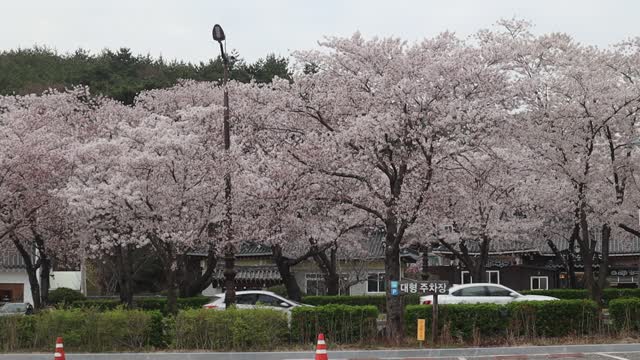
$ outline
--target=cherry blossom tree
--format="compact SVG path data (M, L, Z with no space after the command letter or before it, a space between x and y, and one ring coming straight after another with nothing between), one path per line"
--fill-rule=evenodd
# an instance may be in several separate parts
M621 54L579 45L566 35L556 34L534 37L525 31L520 31L511 45L515 50L513 60L523 110L516 118L521 130L515 134L529 148L539 165L540 172L556 180L561 186L555 200L564 204L564 212L573 215L573 222L568 228L578 245L585 271L585 284L594 300L600 301L608 267L608 248L611 237L620 235L620 231L614 231L618 224L629 224L635 216L629 212L628 195L629 164L632 148L621 146L636 135L636 121L640 93L635 83L621 67ZM599 261L598 276L593 269Z
M279 139L290 161L314 176L314 185L320 189L313 200L345 205L353 210L345 216L359 216L363 212L375 219L385 230L385 260L386 282L398 280L400 276L399 256L405 233L428 208L428 197L436 166L450 156L467 151L483 136L483 130L493 122L497 111L495 94L504 82L493 53L480 51L447 34L410 46L397 39L366 39L357 34L347 39L331 38L321 44L330 51L298 53L300 65L313 64L317 71L296 74L292 82L274 81L266 91L264 105L265 132L271 137ZM402 335L402 305L400 299L387 295L388 330L391 337L398 340Z
M539 219L535 218L526 191L527 187L539 185L526 166L516 164L522 157L518 156L518 147L503 141L501 147L495 146L468 152L451 159L445 166L446 170L440 172L444 178L434 186L434 196L438 205L429 215L430 231L440 244L453 254L468 271L474 282L486 282L486 266L490 251L509 252L534 248L535 233L540 227Z
M114 120L101 135L86 144L79 156L84 158L75 181L67 190L67 196L76 208L81 209L94 226L98 250L112 249L121 255L136 247L150 245L164 264L168 286L169 309L175 312L177 292L180 280L189 281L185 287L190 293L199 292L207 286L215 267L215 254L220 241L215 229L220 210L222 173L229 165L220 150L220 136L221 122L212 121L221 111L220 107L211 104L220 93L213 84L188 82L170 89L149 91L138 97L134 108L104 109L104 118ZM194 274L195 281L179 274L185 268L187 253L205 248L209 253L208 267L203 274ZM130 271L124 258L124 272ZM97 166L93 160L98 158L101 163Z
M96 105L86 88L79 87L65 92L50 91L39 96L33 95L0 98L0 240L3 247L12 245L20 253L26 266L35 308L40 309L47 301L51 264L57 255L66 254L69 261L77 261L77 240L64 203L55 198L54 191L64 187L74 165L68 159L74 137L91 123L92 108Z

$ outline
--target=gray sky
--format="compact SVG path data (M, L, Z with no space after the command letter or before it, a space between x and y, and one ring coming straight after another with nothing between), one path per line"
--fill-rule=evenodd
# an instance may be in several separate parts
M566 32L581 42L603 47L631 37L640 36L640 1L634 0L427 0L423 1L393 0L325 0L321 1L287 0L41 0L0 0L1 17L0 24L0 50L44 44L61 52L73 51L79 47L96 52L104 48L130 47L133 52L189 61L204 61L218 54L218 49L211 39L211 27L219 22L227 33L228 50L235 49L247 60L253 61L270 53L288 56L292 50L315 48L324 35L348 36L359 30L366 36L398 36L410 41L433 36L445 30L454 31L463 37L482 28L490 27L500 18L519 17L533 22L536 33Z

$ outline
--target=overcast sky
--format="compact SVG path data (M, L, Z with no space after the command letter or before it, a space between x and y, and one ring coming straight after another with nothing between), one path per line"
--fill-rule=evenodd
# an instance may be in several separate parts
M96 52L104 48L116 49L122 47L131 48L133 52L189 61L204 61L218 54L218 49L211 39L211 27L219 22L227 33L228 50L235 49L247 60L253 61L270 53L288 56L292 50L314 48L324 35L348 36L358 30L366 36L398 36L410 41L433 36L445 30L454 31L463 37L480 29L493 26L498 19L517 17L531 21L535 26L535 33L566 32L581 42L604 47L630 37L640 36L640 0L428 0L423 1L381 0L325 0L321 1L283 0L0 0L0 50L44 44L61 52L72 51L80 47Z

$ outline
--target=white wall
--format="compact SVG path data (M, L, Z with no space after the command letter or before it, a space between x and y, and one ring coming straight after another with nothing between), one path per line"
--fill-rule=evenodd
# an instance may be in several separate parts
M18 272L10 271L12 272L0 272L0 283L11 284L23 284L24 288L24 292L23 297L25 302L33 304L33 300L29 283L28 277L26 271L22 271Z
M62 287L68 288L79 291L81 290L81 271L54 271L51 273L50 284L50 290L53 290Z

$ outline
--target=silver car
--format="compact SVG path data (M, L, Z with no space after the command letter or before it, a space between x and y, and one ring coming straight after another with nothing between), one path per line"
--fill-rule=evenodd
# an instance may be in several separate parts
M33 308L31 304L27 303L6 303L0 307L0 316L23 315L29 315L33 313Z

